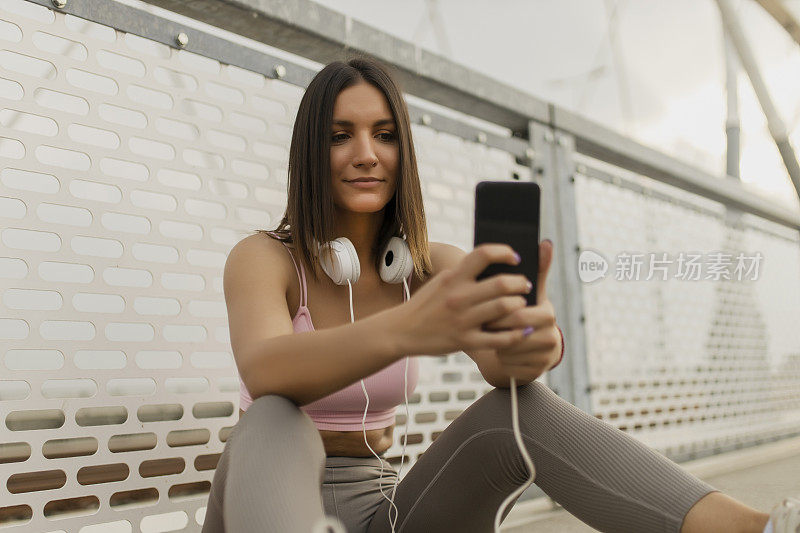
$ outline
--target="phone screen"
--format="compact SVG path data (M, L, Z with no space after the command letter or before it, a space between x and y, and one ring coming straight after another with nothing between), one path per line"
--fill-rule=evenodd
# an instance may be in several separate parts
M540 187L533 182L481 181L475 187L475 209L474 246L484 243L502 243L510 245L521 257L521 263L517 265L498 263L491 264L475 279L480 280L501 273L524 274L534 285L530 293L524 295L528 302L528 306L536 305L537 280L539 260Z

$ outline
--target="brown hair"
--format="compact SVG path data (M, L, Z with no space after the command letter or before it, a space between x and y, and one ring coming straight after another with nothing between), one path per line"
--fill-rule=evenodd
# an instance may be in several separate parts
M394 117L399 148L399 172L396 191L393 197L386 205L382 225L372 252L377 258L375 268L379 269L380 253L392 236L404 237L412 254L416 276L423 278L431 274L432 270L422 195L407 107L400 88L387 67L377 60L362 54L345 62L335 61L324 67L309 84L301 100L295 120L289 155L288 175L288 198L285 214L274 232L279 241L293 243L306 269L317 279L318 273L314 240L321 243L328 242L339 236L333 234L335 208L331 190L330 147L334 103L340 91L362 82L370 83L384 94ZM256 230L258 234L268 230Z

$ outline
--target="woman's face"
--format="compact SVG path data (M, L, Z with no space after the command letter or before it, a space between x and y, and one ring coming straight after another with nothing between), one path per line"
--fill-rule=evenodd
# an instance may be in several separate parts
M399 144L396 138L396 126L388 102L382 92L369 83L360 83L340 91L334 104L331 137L330 160L334 203L340 208L351 212L372 213L382 210L395 193L399 168ZM365 177L377 178L378 182L359 184L347 181Z

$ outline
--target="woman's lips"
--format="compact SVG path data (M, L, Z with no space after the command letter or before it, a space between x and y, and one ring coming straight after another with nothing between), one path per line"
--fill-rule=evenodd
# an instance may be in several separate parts
M375 179L377 180L361 181L345 181L350 185L357 188L364 188L362 189L374 188L380 185L384 181Z

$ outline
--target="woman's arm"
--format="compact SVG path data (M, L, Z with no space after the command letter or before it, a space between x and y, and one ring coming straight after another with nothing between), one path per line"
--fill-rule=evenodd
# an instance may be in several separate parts
M297 406L303 406L337 391L388 366L402 357L396 332L395 307L374 314L353 323L317 331L294 333L292 321L286 300L288 278L295 273L287 263L282 243L256 235L244 239L231 250L226 263L223 281L233 352L240 375L253 400L265 394L277 394L292 400Z
M402 357L393 336L393 309L388 309L352 323L332 328L273 337L254 344L250 366L244 369L248 377L246 383L253 399L264 394L277 394L290 399L298 406L303 406L335 392L390 365Z

